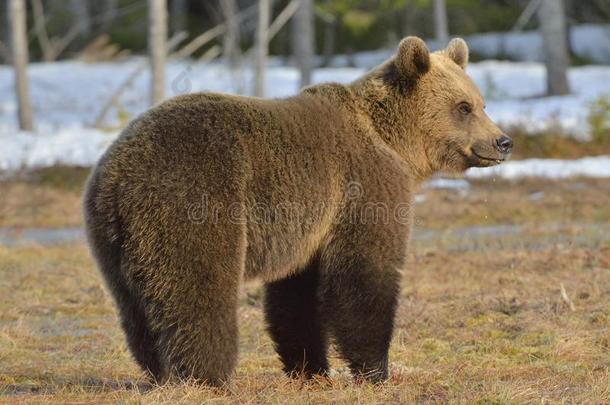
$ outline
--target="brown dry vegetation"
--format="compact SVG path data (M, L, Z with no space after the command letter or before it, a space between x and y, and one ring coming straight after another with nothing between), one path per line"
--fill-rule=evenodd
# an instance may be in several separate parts
M423 228L442 229L453 227L480 225L509 224L545 225L551 223L594 223L610 221L610 182L606 179L597 180L593 179L552 180L540 179L529 179L517 181L492 180L471 182L471 189L466 193L460 190L424 189L420 192L426 196L426 200L416 206L416 225Z
M89 173L89 169L78 169L62 167L55 167L34 172L21 174L15 178L11 178L0 181L0 227L69 227L78 226L82 223L81 204L81 195L84 183Z
M262 322L262 288L257 282L246 285L242 291L240 308L241 348L239 368L231 385L225 390L212 390L189 383L158 387L148 385L128 353L112 304L83 242L56 246L0 247L0 403L279 403L485 403L610 403L610 222L609 180L533 181L514 182L476 182L466 196L452 190L422 190L428 201L417 205L417 229L435 229L432 240L415 239L412 244L408 268L404 271L401 302L396 321L397 327L391 350L391 379L384 385L354 385L340 360L332 356L333 375L330 379L310 382L292 381L283 376ZM67 188L50 182L29 180L3 183L0 223L27 226L77 226L80 222L77 185ZM452 234L444 231L459 226L500 224L524 224L520 234L492 235ZM27 204L41 211L37 217L29 215ZM3 192L9 183L11 192Z
M514 128L507 128L506 132L514 139L516 147L513 157L517 159L532 158L553 158L574 159L587 156L606 155L610 154L610 132L606 130L598 135L598 139L594 141L580 140L567 136L563 132L560 127L545 132L533 134L522 128L516 127Z

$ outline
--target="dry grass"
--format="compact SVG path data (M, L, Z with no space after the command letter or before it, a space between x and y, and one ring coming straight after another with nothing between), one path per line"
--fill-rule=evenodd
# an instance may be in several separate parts
M78 226L82 223L81 204L81 196L85 181L89 173L89 169L61 167L55 167L31 172L20 173L16 178L5 179L0 182L1 191L0 196L0 227L69 227Z
M354 385L339 360L333 359L336 375L329 380L306 383L289 380L282 375L262 322L260 285L246 285L241 298L241 358L235 379L227 391L215 391L187 383L178 386L148 387L127 352L112 304L105 292L85 246L0 248L0 356L0 402L23 403L93 403L347 403L453 402L507 403L540 402L607 403L610 399L610 249L592 241L589 246L573 247L549 246L542 250L469 251L448 253L440 243L417 243L404 276L401 305L397 317L397 328L391 351L391 380L382 386ZM564 286L569 301L562 297L560 285Z
M443 229L450 227L503 224L521 224L536 225L554 223L594 223L610 221L610 182L606 179L580 179L556 181L540 179L527 179L516 182L498 180L473 182L470 190L466 193L461 191L436 189L422 190L427 199L415 208L416 226L424 228Z
M5 227L69 227L78 226L82 223L81 198L79 192L71 191L66 192L50 186L35 184L12 182L1 183L2 191L0 195L0 226Z
M523 128L515 127L507 129L508 134L514 139L516 147L513 155L515 159L532 158L553 158L574 159L589 156L610 154L610 131L601 130L596 139L588 141L579 140L564 134L560 127L545 132L533 134ZM604 122L602 118L599 122Z
M262 288L255 282L242 290L240 311L241 343L240 363L234 380L226 390L213 390L188 383L166 386L149 386L128 352L112 305L85 245L0 247L0 403L145 403L174 404L199 403L339 403L343 404L402 403L610 403L610 182L606 180L578 180L559 182L477 182L466 196L449 190L424 190L427 200L416 208L418 228L437 229L434 240L414 240L407 270L403 273L403 286L395 336L391 348L391 378L385 385L354 385L342 362L332 355L333 376L329 379L309 382L292 381L283 376L262 321ZM0 226L79 226L79 186L83 176L71 186L42 179L5 182L0 200ZM509 235L465 236L439 232L455 226L491 225L500 223L524 224L523 233Z

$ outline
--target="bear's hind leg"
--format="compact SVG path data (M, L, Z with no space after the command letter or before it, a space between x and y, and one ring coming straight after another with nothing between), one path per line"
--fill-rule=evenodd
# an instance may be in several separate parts
M127 339L128 346L134 358L141 368L149 373L154 378L155 382L162 382L164 377L163 366L160 360L157 350L157 341L156 337L150 329L147 323L144 310L138 299L134 295L130 294L126 287L122 284L117 286L114 290L115 297L119 303L121 324Z
M298 273L288 278L266 284L265 305L265 313L268 329L287 374L294 377L303 376L309 378L317 374L324 375L328 372L327 351L327 338L320 319L318 293L319 271L319 262L317 258Z
M156 381L161 381L163 369L157 350L156 339L148 325L141 299L129 287L124 272L127 266L121 245L121 238L112 239L107 236L113 233L111 227L104 221L101 213L97 212L93 197L86 199L87 230L90 247L108 287L117 304L122 327L126 336L128 346L134 358L141 368L151 374ZM95 191L94 179L90 190Z
M150 317L151 329L156 333L158 350L167 374L167 380L174 382L192 379L197 382L215 386L220 386L227 382L233 373L237 361L238 341L237 311L239 286L243 269L245 240L240 235L225 233L224 238L212 232L214 228L203 228L199 231L210 235L216 240L216 244L201 241L205 237L196 234L196 227L188 234L194 238L184 238L154 256L144 271L149 272L145 278L147 295L146 312ZM210 249L201 249L208 245Z

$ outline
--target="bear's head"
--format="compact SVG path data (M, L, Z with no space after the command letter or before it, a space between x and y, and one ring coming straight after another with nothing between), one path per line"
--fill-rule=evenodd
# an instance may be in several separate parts
M470 167L483 167L496 165L508 158L512 149L512 140L499 129L484 112L485 102L474 82L466 75L465 68L468 62L468 47L463 39L453 39L445 50L430 53L422 39L415 37L407 37L401 41L395 56L353 84L354 89L364 103L364 108L377 133L409 164L419 177L424 178L439 170L453 172L462 171Z

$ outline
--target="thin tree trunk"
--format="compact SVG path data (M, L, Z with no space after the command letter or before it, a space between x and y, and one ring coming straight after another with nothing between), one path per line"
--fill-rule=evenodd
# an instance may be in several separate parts
M569 87L567 78L568 56L567 48L565 16L563 5L563 0L543 0L538 11L538 15L540 26L540 30L543 40L544 54L547 73L547 91L549 95L563 95L569 93Z
M46 18L44 12L43 4L42 0L31 0L32 12L33 15L34 29L39 45L41 49L44 62L53 62L54 54L53 46L48 36L46 28Z
M12 59L15 73L15 86L18 105L19 125L22 130L33 131L33 123L32 110L29 97L29 87L27 74L28 56L27 31L26 22L26 9L25 0L10 0L8 16L11 27Z
M167 4L166 0L148 0L149 26L148 40L149 56L152 76L151 89L151 104L156 104L162 101L165 96L165 71L167 55Z
M0 41L0 63L8 63L10 59L9 58L9 52L7 46L3 43L5 42Z
M447 16L446 5L445 0L433 0L434 12L435 34L440 47L443 48L448 42L449 38L448 21Z
M254 94L258 97L264 97L265 93L266 65L268 56L269 34L268 29L269 29L271 10L271 5L270 0L258 0L258 18L256 36L256 47L255 70L255 79Z
M404 15L404 24L402 28L401 35L404 37L411 35L415 35L416 31L417 15L416 16L417 11L413 4L412 0L408 0L405 2Z
M299 6L293 19L292 30L292 48L296 63L300 71L300 87L309 85L311 82L313 64L315 41L314 13L313 0L301 0Z
M10 24L2 24L2 28L0 28L0 63L10 63L9 52L8 47L10 35ZM4 22L8 21L8 9L7 11L8 2L4 1L0 3L0 20Z
M237 16L237 5L235 0L219 0L225 21L226 27L226 32L223 38L223 54L225 61L231 70L235 70L239 64L240 49L239 45L240 33L239 24Z
M103 31L108 31L117 15L118 0L104 0L103 4L102 19L101 27Z
M88 1L84 0L71 0L70 7L76 20L74 24L78 26L80 35L87 37L91 34L91 26L92 28L89 6Z
M324 36L323 53L323 57L322 66L329 66L332 62L335 52L336 34L337 24L337 20L336 16L329 14L323 17L324 25ZM328 6L332 4L332 0L325 0L326 5Z
M185 30L187 26L188 4L187 0L173 0L171 3L171 11L170 15L172 31L174 34Z

